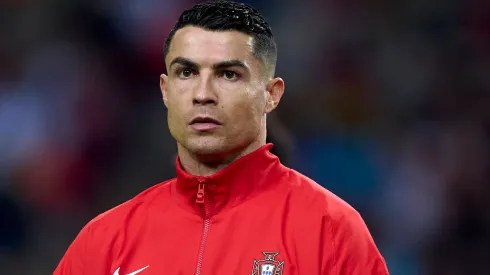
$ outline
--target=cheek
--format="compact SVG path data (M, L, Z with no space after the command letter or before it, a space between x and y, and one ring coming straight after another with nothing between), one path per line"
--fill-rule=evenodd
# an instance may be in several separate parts
M168 93L167 108L167 114L169 125L170 126L174 128L178 127L182 122L185 118L184 115L186 112L185 100L181 95L180 97L180 92L176 92L176 90L171 90L173 91Z
M170 132L174 133L177 130L179 123L178 124L179 119L177 114L172 105L169 105L167 112L167 119L168 125Z
M184 123L185 119L184 115L183 114L185 111L177 106L173 105L174 106L169 107L167 112L168 120L169 124L172 124L173 127L178 127Z
M239 80L239 81L234 82L230 81L227 80L222 77L218 78L216 78L214 82L215 89L216 89L225 93L234 93L238 90L244 89L244 82Z
M177 103L173 101L169 101L171 102L168 107L167 112L167 122L170 133L178 142L185 142L186 138L186 132L185 125L186 127L186 122L184 114L185 110L182 109L180 105L176 104Z
M186 94L186 92L192 91L198 87L198 82L196 78L194 78L192 79L185 80L175 79L172 83L172 87L175 95L176 94L180 95L182 94Z
M229 103L230 109L231 110L227 113L231 113L232 119L235 123L234 126L241 128L238 130L254 130L252 129L245 129L242 127L252 128L259 124L261 119L262 114L260 108L258 108L258 99L253 97L248 94L244 94L244 96L240 98Z

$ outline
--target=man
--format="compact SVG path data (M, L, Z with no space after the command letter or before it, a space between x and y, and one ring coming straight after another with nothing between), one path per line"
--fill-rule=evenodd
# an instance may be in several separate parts
M359 214L343 201L308 178L282 165L277 157L270 153L271 144L266 144L266 116L276 108L284 92L284 81L274 77L277 50L270 27L259 13L250 6L228 1L216 1L199 4L183 12L164 45L168 75L161 75L160 82L164 103L168 110L168 126L177 143L178 152L176 178L154 186L127 202L103 214L89 222L69 248L54 274L59 275L73 275L230 274L292 275L299 274L388 274L386 266Z

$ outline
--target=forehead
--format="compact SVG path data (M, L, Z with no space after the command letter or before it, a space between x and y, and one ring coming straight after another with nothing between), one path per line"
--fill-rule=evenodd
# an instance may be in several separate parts
M226 60L241 60L251 66L258 61L252 54L253 50L253 38L246 34L236 31L209 31L201 28L188 26L181 29L176 32L172 40L166 61L172 60L176 57L184 57L202 65L211 65Z

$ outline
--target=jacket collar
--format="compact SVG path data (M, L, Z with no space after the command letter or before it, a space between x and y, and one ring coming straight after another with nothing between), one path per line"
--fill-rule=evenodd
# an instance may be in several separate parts
M274 184L279 182L279 178L283 175L287 168L281 165L279 159L269 151L274 146L271 144L266 144L255 151L248 154L235 161L215 174L208 176L198 176L192 175L183 170L178 157L176 161L176 169L177 175L176 180L172 184L172 196L185 208L204 217L209 217L219 213L222 210L236 206L264 190L272 187Z

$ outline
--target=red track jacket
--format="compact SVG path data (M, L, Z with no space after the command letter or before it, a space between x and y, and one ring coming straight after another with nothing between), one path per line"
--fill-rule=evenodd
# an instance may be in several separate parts
M192 274L215 275L225 274L270 275L342 274L383 275L388 274L386 265L358 212L339 198L304 176L280 164L278 158L269 152L272 146L268 144L236 161L213 176L199 177L186 173L177 161L177 177L150 188L129 201L98 216L84 227L69 248L53 274L58 275L188 275Z

